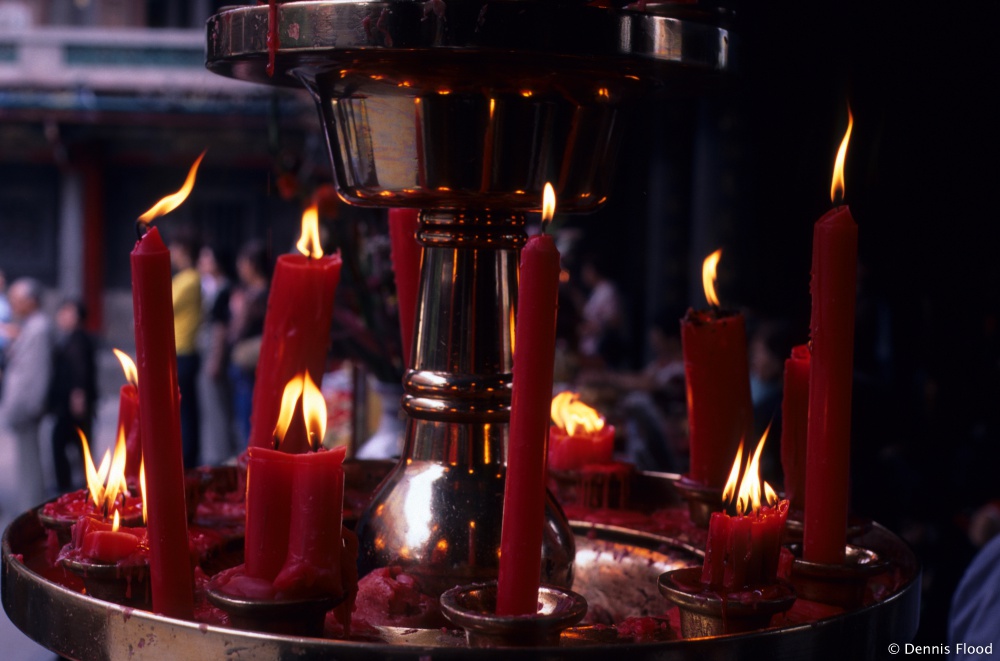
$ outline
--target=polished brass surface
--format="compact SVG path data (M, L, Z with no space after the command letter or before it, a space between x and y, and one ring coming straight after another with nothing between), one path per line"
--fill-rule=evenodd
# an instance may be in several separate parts
M11 621L33 639L65 657L95 661L191 660L238 659L248 661L397 658L402 659L459 659L469 655L464 635L451 630L377 627L367 639L346 641L251 632L167 618L93 598L67 587L38 564L44 551L45 533L33 512L26 512L4 531L2 601ZM815 622L756 633L717 638L640 643L618 638L613 627L573 626L563 634L560 648L545 648L546 658L606 658L623 654L636 661L686 661L708 657L816 661L851 659L877 659L889 643L911 641L918 624L920 571L912 550L896 536L876 524L858 541L891 564L894 580L878 602ZM614 606L613 620L623 616L662 613L668 603L656 593L657 577L665 571L702 562L694 550L672 542L670 537L583 523L575 525L577 551L575 591L586 597L592 611ZM637 473L631 493L660 494L670 502L674 476ZM537 659L536 648L477 649L477 659ZM662 600L656 612L655 598Z
M441 594L440 601L442 612L449 621L465 630L469 646L476 648L509 647L534 647L558 645L562 631L578 623L587 613L587 600L573 591L542 585L538 591L538 609L535 614L526 616L502 616L496 614L497 582L466 586L458 586Z
M752 632L767 627L774 615L789 610L795 601L796 593L791 587L783 583L777 583L767 587L767 597L763 596L759 590L748 590L724 595L700 586L701 566L670 571L660 576L658 583L660 592L680 609L681 634L686 638L695 638Z
M687 502L691 519L694 524L701 528L707 529L713 512L722 510L722 489L707 486L689 479L683 475L676 483L677 490Z
M498 570L513 356L518 250L524 241L523 214L482 211L424 211L417 237L424 247L412 367L404 379L403 407L409 418L401 460L384 482L358 523L361 573L383 566L399 565L419 578L423 587L436 596L454 586L495 580ZM557 502L548 496L541 573L542 582L569 588L573 579L574 538Z
M113 563L102 563L80 558L64 558L61 562L62 566L71 571L81 578L88 594L98 599L129 607L150 609L152 603L149 579L149 568L148 563L141 565L123 566Z

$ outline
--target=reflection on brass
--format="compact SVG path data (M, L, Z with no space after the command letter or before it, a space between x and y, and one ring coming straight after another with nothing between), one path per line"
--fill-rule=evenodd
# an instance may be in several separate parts
M889 564L885 561L873 550L853 545L846 545L844 564L833 565L806 561L801 558L802 546L794 543L790 548L795 556L792 568L791 581L799 595L806 599L849 609L860 607L863 603L868 580L889 569Z
M675 484L677 490L688 503L689 512L692 522L700 528L707 529L713 512L722 510L722 488L709 487L683 476Z

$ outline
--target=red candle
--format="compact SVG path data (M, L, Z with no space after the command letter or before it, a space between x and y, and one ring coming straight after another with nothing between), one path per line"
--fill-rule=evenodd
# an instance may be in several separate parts
M812 299L810 334L812 351L810 371L807 446L807 469L803 558L810 562L840 564L844 563L849 497L849 465L857 254L857 226L847 206L840 206L826 213L814 226L812 273L810 288ZM843 189L843 165L853 121L851 119L838 153L831 193L834 200Z
M857 227L847 206L829 211L815 226L811 288L813 302L811 326L812 353L810 366L807 449L807 469L803 558L812 562L838 564L844 561L848 511L851 403L857 255Z
M248 450L246 505L245 544L244 559L246 576L273 581L284 564L288 549L290 508L293 479L293 455L268 448L253 447Z
M537 598L540 576L541 550L544 525L546 440L549 422L554 363L557 296L560 268L560 256L551 237L543 234L531 238L522 250L519 275L519 286L513 364L513 383L498 583L497 615L534 615L537 611Z
M749 438L753 424L744 318L742 314L722 312L717 310L697 311L692 309L688 311L681 325L690 439L690 461L688 477L708 487L721 488L725 482L730 460L742 438Z
M339 254L324 257L316 239L309 250L300 240L300 250L311 255L283 255L278 259L270 289L259 360L255 379L249 447L274 447L274 431L285 386L292 377L306 370L317 385L322 382L330 336L334 297L340 274L341 260ZM284 452L299 453L308 451L309 443L303 427L296 426L290 429L281 446ZM315 206L303 213L303 235L308 234L307 223L316 223Z
M408 367L414 358L411 354L421 266L422 248L415 238L419 223L419 211L414 209L389 209L389 232L391 244L391 254L397 293L403 360Z
M783 533L789 505L787 500L779 501L770 486L764 483L764 498L768 504L762 503L759 473L759 458L767 436L765 432L743 473L742 479L738 480L743 451L741 443L724 490L724 501L737 512L734 517L724 511L714 512L711 516L701 583L717 590L744 590L773 583L777 578Z
M284 565L274 581L275 590L284 597L306 597L328 594L339 595L344 591L341 576L341 556L343 548L342 521L344 482L342 465L347 449L342 446L332 450L306 453L294 456L292 475L287 553Z
M578 400L576 394L565 392L557 395L553 398L551 406L551 417L554 424L550 426L547 457L549 470L564 471L579 470L590 464L609 464L612 460L615 431L613 426L605 425L603 420L595 410Z
M182 457L171 285L170 254L154 226L139 240L131 254L131 264L138 372L143 387L139 395L141 440L146 469L146 496L153 610L166 616L190 619L193 615L193 576L188 543L184 474Z
M781 462L784 475L785 496L789 501L791 508L800 511L804 510L806 465L806 439L807 433L810 356L807 344L793 347L790 358L785 360L782 409Z
M120 528L120 530L93 531L84 536L81 554L89 559L104 563L116 563L130 556L138 550L140 542L139 538L130 532Z

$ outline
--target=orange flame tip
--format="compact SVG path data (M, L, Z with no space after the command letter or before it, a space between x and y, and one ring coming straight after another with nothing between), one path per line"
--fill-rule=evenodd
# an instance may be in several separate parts
M712 253L703 261L702 276L704 292L709 305L715 307L719 307L719 300L716 293L715 286L717 275L717 268L718 264L721 259L722 249L718 249Z
M848 107L848 114L849 118L848 125L843 138L837 152L830 190L831 202L836 203L839 193L839 198L843 199L845 192L845 187L844 170L848 145L853 126L853 115Z
M579 431L586 433L593 433L602 430L606 422L594 409L579 401L578 394L570 392L563 392L558 394L552 399L550 410L551 418L554 424L565 431L572 437Z
M178 191L161 199L147 211L139 216L138 220L147 225L156 219L169 213L175 209L186 200L194 185L198 168L207 150L204 150L196 159L190 169L183 185Z
M553 186L550 182L546 182L543 191L542 222L543 226L547 225L553 219L556 206L556 199Z
M112 348L113 352L118 359L121 365L127 381L130 385L137 386L138 380L137 368L133 360L128 355L116 348Z
M296 248L305 256L318 259L324 255L320 241L318 217L318 206L315 201L303 211L301 218L301 232L299 240L296 244Z

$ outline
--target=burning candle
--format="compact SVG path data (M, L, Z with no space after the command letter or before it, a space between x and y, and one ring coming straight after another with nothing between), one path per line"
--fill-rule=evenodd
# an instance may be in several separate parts
M112 523L109 528L103 529L92 524L83 536L81 550L82 555L89 559L109 564L119 562L137 552L140 547L140 539L132 530L120 528L119 512L115 510Z
M768 483L763 482L763 494L767 504L761 502L762 492L758 461L768 434L766 430L740 477L743 449L741 441L723 495L723 503L732 508L735 516L723 511L713 512L709 525L709 533L702 573L702 583L716 590L743 590L773 583L777 577L782 537L788 510L788 500L780 500Z
M708 487L721 488L726 481L729 459L742 439L751 436L753 423L744 317L740 312L721 311L715 291L716 267L722 255L719 249L703 262L703 283L710 310L689 310L681 324L681 330L690 436L690 456L689 479Z
M422 257L422 249L416 239L416 234L419 224L419 211L414 209L389 209L389 232L391 244L391 256L397 293L403 360L408 367L414 358L411 353Z
M806 448L810 359L808 345L793 346L790 358L785 361L782 408L781 459L784 476L785 496L789 501L791 509L803 511L805 498Z
M139 420L138 377L134 361L125 353L116 348L112 350L122 366L127 383L120 387L118 422L118 427L123 430L126 444L126 454L125 475L127 483L138 484L139 468L141 461L141 440Z
M327 418L324 396L306 371L289 380L284 390L274 437L282 444L292 429L299 426L298 436L309 439L312 452L293 454L262 448L251 448L248 473L245 554L245 575L255 579L262 579L273 584L273 595L285 598L299 598L342 593L341 560L343 551L342 518L344 482L342 466L346 448L327 451L320 449Z
M542 539L544 526L546 439L553 378L558 284L560 271L560 255L552 238L544 233L530 238L521 253L513 362L513 387L501 540L497 600L497 615L534 615L537 611ZM551 184L546 183L543 204L543 227L551 220L555 209L555 196Z
M810 368L807 445L807 469L803 558L810 562L836 564L844 563L848 512L851 405L857 257L857 226L847 205L836 207L823 216L814 226L812 274L811 282L812 308L810 334L812 355ZM849 114L848 127L838 151L831 188L831 199L835 204L844 192L843 168L853 121Z
M315 383L320 383L324 372L333 312L334 295L339 280L341 261L339 254L324 257L318 234L318 213L314 204L302 214L302 234L297 245L300 255L283 255L278 258L269 294L260 354L255 380L249 447L272 447L274 440L273 434L279 413L281 397L285 386L292 378L306 370ZM302 428L293 425L281 447L282 451L293 453L307 452L309 445Z
M612 459L615 431L613 426L606 425L604 419L592 408L580 401L576 393L564 392L556 395L552 400L550 411L553 424L550 428L547 458L549 470L563 471L578 470L589 464L609 464Z
M191 619L193 612L193 574L188 541L184 473L182 456L171 283L170 254L156 227L152 227L137 243L131 254L131 264L138 372L143 387L139 393L140 427L143 461L146 468L146 504L150 557L150 575L153 610L171 617ZM194 163L182 188L175 194L165 197L138 219L147 224L180 205L192 189L204 151Z

